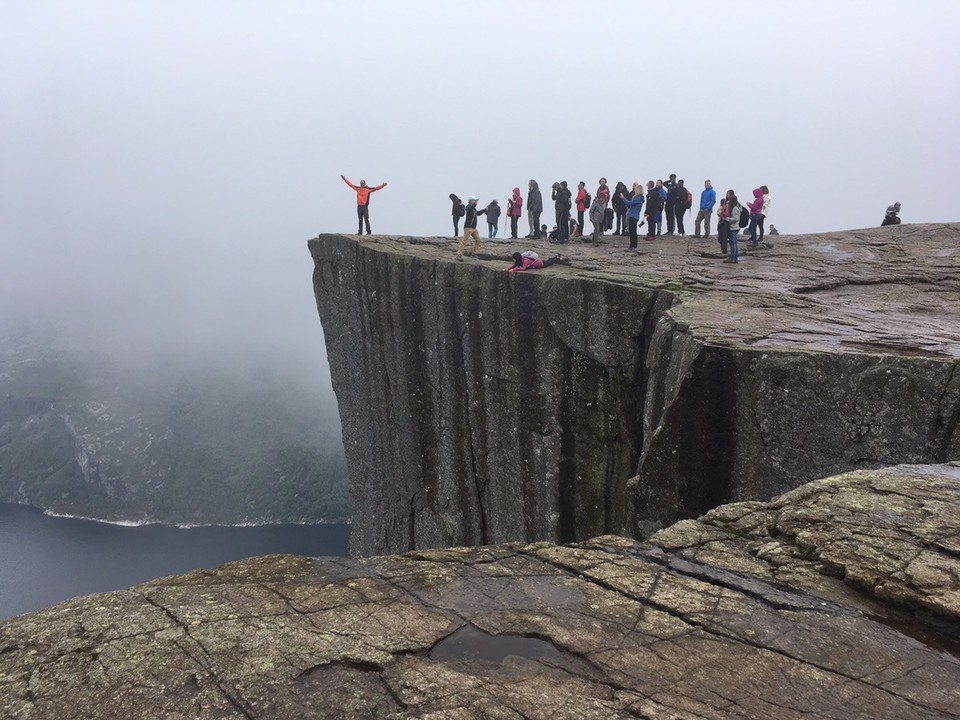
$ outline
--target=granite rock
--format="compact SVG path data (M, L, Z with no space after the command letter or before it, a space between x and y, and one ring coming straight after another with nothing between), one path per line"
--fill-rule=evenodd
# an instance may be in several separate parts
M938 463L960 458L960 311L960 224L901 226L802 236L779 236L745 252L738 265L724 264L713 240L673 237L642 244L639 254L624 253L626 238L606 238L599 248L578 244L563 246L573 265L520 273L504 273L510 252L530 246L528 241L486 241L478 257L455 262L455 241L441 238L322 235L308 243L315 262L314 285L340 411L354 506L352 552L368 555L431 547L525 541L574 542L608 532L638 538L727 502L769 499L818 477L903 463ZM546 256L558 246L533 243Z
M135 717L208 719L337 718L642 718L919 720L960 717L960 552L960 464L856 472L811 483L772 501L731 504L663 530L647 542L607 535L567 547L544 543L428 550L368 560L265 556L148 583L125 591L74 599L44 611L0 622L0 718L23 720L124 720Z

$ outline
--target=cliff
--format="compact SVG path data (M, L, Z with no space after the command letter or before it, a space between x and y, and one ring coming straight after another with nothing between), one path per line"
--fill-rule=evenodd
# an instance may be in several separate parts
M344 718L647 718L651 720L848 718L852 720L927 720L960 717L960 464L862 471L811 483L775 500L728 505L665 529L646 543L608 536L571 546L539 544L436 550L372 559L326 559L280 556L250 559L117 592L70 600L45 611L0 622L0 717L21 720L233 719Z
M623 238L607 238L603 246L564 245L574 264L526 273L503 273L510 252L530 244L486 241L478 258L454 262L455 241L441 238L322 236L308 242L315 264L314 285L341 415L354 512L352 551L362 555L418 548L541 540L567 543L609 533L640 538L681 518L692 518L724 502L767 499L818 477L854 469L960 459L960 373L956 373L960 348L960 225L918 225L803 236L778 236L731 265L721 263L713 241L663 237L628 256ZM545 256L558 246L532 245Z

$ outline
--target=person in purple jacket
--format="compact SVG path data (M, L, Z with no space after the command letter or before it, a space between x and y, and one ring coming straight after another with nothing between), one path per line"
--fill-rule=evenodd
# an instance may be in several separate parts
M757 229L762 218L763 196L763 190L759 187L753 190L754 200L747 205L750 213L750 219L748 231L751 238L751 247L757 247L758 243L758 238Z

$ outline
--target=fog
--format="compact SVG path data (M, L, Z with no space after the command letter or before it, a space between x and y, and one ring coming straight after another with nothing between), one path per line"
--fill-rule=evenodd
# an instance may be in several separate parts
M768 184L773 200L768 221L787 234L877 226L887 205L900 200L904 223L957 221L960 58L954 47L960 4L952 0L918 2L689 3L452 2L9 2L0 3L0 319L52 316L118 356L171 352L291 363L316 382L329 383L305 240L319 233L355 230L355 197L338 177L390 184L371 198L373 232L430 235L450 233L448 192L504 200L514 185L585 180L591 192L600 176L631 183L678 174L696 194L705 178L744 195L760 184Z

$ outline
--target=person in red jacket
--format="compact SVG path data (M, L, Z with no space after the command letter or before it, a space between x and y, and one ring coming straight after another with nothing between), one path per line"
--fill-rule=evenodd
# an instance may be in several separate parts
M387 186L386 181L375 187L368 187L365 180L361 180L359 186L355 185L348 180L342 174L340 176L349 187L356 191L357 197L358 235L363 235L364 221L366 225L366 235L371 234L369 218L369 202L370 194Z
M577 212L577 218L578 230L575 237L581 236L583 231L584 221L584 214L589 208L591 199L585 188L585 182L581 181L578 184L578 190L575 201Z

